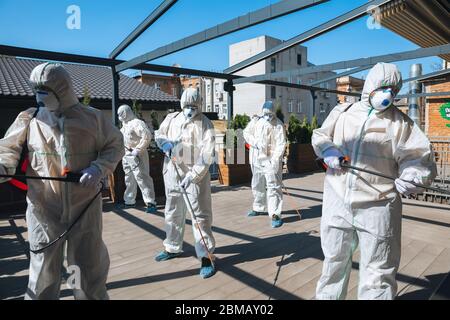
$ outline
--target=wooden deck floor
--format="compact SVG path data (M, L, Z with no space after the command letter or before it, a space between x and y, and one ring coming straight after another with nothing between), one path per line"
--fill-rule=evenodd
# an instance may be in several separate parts
M194 256L192 231L189 224L186 231L183 257L167 262L157 263L152 259L162 248L162 241L165 236L163 225L163 207L157 215L149 215L140 210L120 210L106 204L104 216L104 238L110 254L111 264L108 281L108 288L111 299L310 299L314 297L316 284L321 271L323 257L320 245L319 223L320 223L323 174L314 174L300 177L287 177L285 184L292 196L285 198L284 227L275 230L270 228L270 222L267 216L247 218L246 213L251 206L252 198L250 187L227 188L213 185L214 230L217 243L216 255L219 272L212 278L203 281L199 276L199 262ZM422 202L406 201L404 209L401 267L398 275L399 289L399 299L428 299L450 271L450 207ZM28 270L28 259L26 253L26 229L24 220L0 221L0 299L22 298L26 286ZM357 294L358 268L358 250L355 254L350 281L348 299L355 299ZM63 284L61 297L71 300L71 293ZM301 222L295 211L294 207L300 207L302 214Z

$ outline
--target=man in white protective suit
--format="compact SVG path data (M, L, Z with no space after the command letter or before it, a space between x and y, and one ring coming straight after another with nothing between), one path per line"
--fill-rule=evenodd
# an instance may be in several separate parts
M66 172L81 173L80 183L67 183L59 181L37 180L28 180L27 207L26 216L30 249L39 253L30 252L29 284L25 295L25 299L59 299L65 244L68 264L76 272L72 275L77 278L73 291L76 299L107 299L106 281L109 268L109 257L107 249L102 239L102 200L98 193L94 199L95 194L100 191L100 182L102 178L114 171L124 153L123 140L119 130L99 110L80 104L75 93L69 74L60 64L45 63L36 67L31 74L30 81L35 91L39 109L32 108L20 113L0 143L0 173L14 174L23 149L28 148L30 163L27 169L27 176L60 177ZM39 251L58 238L80 215L85 212L66 236L42 252Z
M262 107L263 116L259 118L253 118L244 131L244 138L250 146L250 162L252 170L252 189L254 197L253 209L248 214L249 217L255 216L269 214L273 228L277 228L282 226L283 222L281 218L283 201L282 182L282 161L286 146L286 134L284 124L275 116L272 101L267 101Z
M321 242L324 255L324 262L322 274L317 286L316 299L345 299L352 263L352 256L359 243L360 251L358 299L393 299L396 295L397 286L395 278L398 270L401 252L401 229L402 205L400 193L406 195L422 191L409 182L420 183L426 185L431 184L436 174L436 167L430 142L422 131L412 120L393 105L394 99L402 87L401 73L394 64L379 63L370 70L364 85L361 102L339 105L334 108L320 129L314 131L312 141L316 154L323 159L328 166L325 180L321 226ZM397 177L394 181L354 170L342 170L340 159L345 156L349 156L351 165Z
M201 262L200 277L208 278L214 275L215 271L212 254L215 248L215 241L212 231L212 221L211 186L209 168L214 159L215 151L215 134L213 124L201 111L201 96L196 89L190 88L183 92L181 100L182 111L169 114L155 133L155 138L158 145L167 156L165 160L163 172L167 199L165 208L166 238L164 242L164 250L156 256L155 261L164 261L179 256L182 252L186 214L191 203L195 219L192 223L196 253ZM183 188L187 194L187 198L184 197Z
M149 146L153 137L151 131L145 122L137 118L129 105L122 105L118 110L118 117L122 124L121 131L123 135L125 148L125 155L122 160L122 164L125 175L125 181L126 189L124 193L124 197L125 207L134 207L136 204L137 188L139 185L143 199L147 206L146 213L155 213L157 209L155 197L153 178L150 176L149 157L147 149Z

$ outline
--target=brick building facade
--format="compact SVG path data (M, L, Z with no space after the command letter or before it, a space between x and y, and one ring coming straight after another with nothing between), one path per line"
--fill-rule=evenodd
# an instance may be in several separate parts
M446 137L450 138L450 95L445 96L435 97L427 97L425 107L425 131L428 137ZM432 93L435 92L450 92L450 74L446 75L429 78L424 81L424 85L426 92Z

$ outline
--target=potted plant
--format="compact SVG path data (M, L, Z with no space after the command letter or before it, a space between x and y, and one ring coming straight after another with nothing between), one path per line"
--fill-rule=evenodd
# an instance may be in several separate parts
M230 130L228 130L224 140L224 147L219 150L218 160L219 164L219 182L223 185L229 186L243 184L250 182L252 177L252 174L249 161L249 152L245 147L245 142L243 138L242 132L250 121L250 117L244 114L245 115L236 115L232 122ZM233 139L227 141L227 137Z
M301 123L294 114L289 117L288 134L288 160L287 164L289 173L303 173L317 171L318 169L316 162L316 156L311 144L311 139L313 131L319 127L316 116L313 117L311 124L310 124L305 116Z

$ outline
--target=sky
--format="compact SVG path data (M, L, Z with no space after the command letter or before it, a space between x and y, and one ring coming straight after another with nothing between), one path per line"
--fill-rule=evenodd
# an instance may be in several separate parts
M0 44L46 50L105 57L140 23L160 4L162 0L38 0L0 0ZM221 71L228 67L228 48L230 44L264 35L286 40L368 2L367 0L332 0L323 4L243 30L153 61L152 63L171 65L177 63L184 67L215 71ZM180 0L117 58L125 60L130 59L164 45L226 21L235 17L277 2L278 0ZM367 27L367 17L360 19L303 44L308 47L308 60L317 65L327 63L417 49L418 46L386 29L371 29ZM437 57L397 62L401 69L404 77L408 79L410 64L415 63L423 63L424 74L433 71L433 64L442 61ZM80 7L80 29L69 29L66 24L71 15L67 10L73 5ZM365 72L355 75L364 76Z

